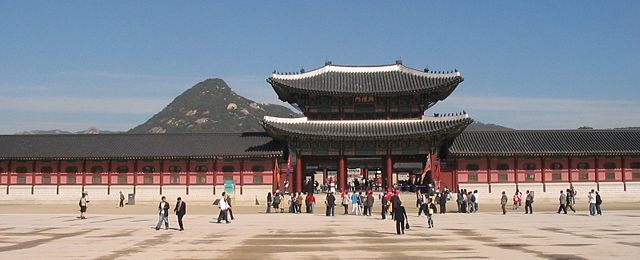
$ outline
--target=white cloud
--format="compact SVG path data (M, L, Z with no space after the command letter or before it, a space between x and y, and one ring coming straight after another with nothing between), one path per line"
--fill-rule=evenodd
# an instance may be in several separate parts
M124 98L110 97L101 98L95 97L81 97L60 96L56 97L0 97L0 111L7 111L36 112L78 113L104 113L127 114L153 114L158 112L168 104L172 100L167 98L138 98L122 97Z

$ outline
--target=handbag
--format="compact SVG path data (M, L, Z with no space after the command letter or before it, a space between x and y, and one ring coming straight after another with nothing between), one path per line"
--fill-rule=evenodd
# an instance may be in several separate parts
M406 229L410 229L410 225L409 222L407 222L405 228Z

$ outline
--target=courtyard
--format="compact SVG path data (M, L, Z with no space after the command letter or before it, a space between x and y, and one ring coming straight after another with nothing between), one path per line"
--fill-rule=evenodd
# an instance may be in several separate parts
M426 219L409 211L410 229L403 235L396 235L393 220L381 220L379 215L363 216L341 215L343 209L337 209L335 217L326 217L322 214L270 214L258 213L258 207L239 207L231 224L217 224L213 219L218 213L212 206L194 205L185 218L185 231L178 231L175 215L169 217L172 227L168 230L154 230L158 215L141 213L133 207L153 209L150 205L128 206L129 210L100 210L98 206L87 220L79 220L75 214L62 213L48 214L35 210L17 210L24 213L8 214L10 205L3 205L0 226L0 258L5 259L254 259L280 259L294 257L298 259L374 259L457 258L532 259L536 258L575 259L634 258L640 251L640 210L624 210L606 211L604 216L589 217L584 210L575 214L559 215L552 211L545 211L528 216L520 212L510 212L505 216L495 212L483 212L475 214L448 214L435 216L435 229L426 229ZM18 208L40 208L37 204Z

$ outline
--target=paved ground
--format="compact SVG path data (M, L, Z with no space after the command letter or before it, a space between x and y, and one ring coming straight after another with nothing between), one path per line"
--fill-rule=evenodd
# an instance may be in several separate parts
M411 229L402 236L396 235L394 222L374 217L338 215L334 217L306 214L238 214L232 224L219 224L212 222L212 215L189 215L185 217L186 231L181 232L174 229L176 218L171 216L172 229L156 231L153 227L157 220L155 215L120 214L106 214L90 215L89 219L81 220L70 214L0 214L0 259L142 259L166 259L170 258L197 259L275 259L287 257L298 257L302 259L361 258L465 258L474 259L479 258L526 259L530 258L589 259L634 258L640 253L640 211L607 211L605 216L589 217L583 213L563 215L547 212L530 215L511 213L505 216L493 213L435 215L436 228L427 230L424 217L410 216Z

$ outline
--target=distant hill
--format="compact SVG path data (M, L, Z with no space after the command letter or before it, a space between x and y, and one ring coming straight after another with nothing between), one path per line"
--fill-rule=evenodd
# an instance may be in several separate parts
M19 132L15 134L20 135L47 135L52 134L50 135L57 134L112 134L123 133L119 131L117 131L101 130L97 128L93 127L88 128L88 129L75 132L61 130L57 129L51 130L34 130Z
M161 111L142 124L131 129L128 133L193 133L216 132L236 132L265 131L258 122L266 115L281 117L296 117L300 115L283 106L271 104L264 104L253 101L237 94L221 79L208 79L197 84L177 97Z
M516 130L514 129L499 125L487 123L477 122L479 121L474 121L473 123L468 126L465 130L466 131L507 131Z

